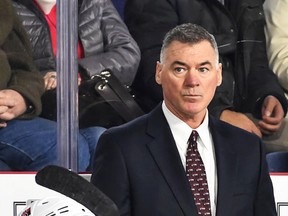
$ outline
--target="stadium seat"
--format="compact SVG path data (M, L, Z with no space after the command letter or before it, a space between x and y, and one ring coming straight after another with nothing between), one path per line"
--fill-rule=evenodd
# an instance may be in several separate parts
M269 172L288 172L288 152L271 152L273 153L268 153L266 156L266 158L268 165Z

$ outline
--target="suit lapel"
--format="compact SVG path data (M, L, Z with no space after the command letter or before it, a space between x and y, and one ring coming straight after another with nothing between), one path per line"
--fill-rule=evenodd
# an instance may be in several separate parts
M183 214L188 216L193 215L197 215L197 210L195 204L185 172L172 134L167 122L162 111L161 106L158 106L150 116L147 125L147 133L154 138L152 142L148 143L147 146L159 169L170 188L183 212ZM209 125L213 139L215 151L217 171L218 183L217 208L217 215L226 216L230 216L230 210L226 206L231 206L233 186L236 175L236 152L233 151L233 142L218 120L216 120L211 116L209 119Z
M237 159L236 156L236 152L233 151L233 145L235 144L225 129L219 124L220 122L211 117L209 119L209 125L210 129L213 139L215 151L218 182L217 208L217 214L215 215L227 216L231 215L229 208L226 207L231 205L232 200L233 184L235 182L236 172L236 163Z
M154 137L154 140L147 145L147 146L159 169L166 181L174 196L182 210L184 215L197 215L197 210L194 201L187 178L177 149L174 139L167 122L162 111L161 106L159 106L152 115L148 122L147 133Z

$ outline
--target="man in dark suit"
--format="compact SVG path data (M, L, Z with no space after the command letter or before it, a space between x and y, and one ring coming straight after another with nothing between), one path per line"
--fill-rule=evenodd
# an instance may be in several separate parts
M114 201L118 207L121 215L146 216L192 216L196 215L229 216L271 216L276 215L272 184L267 169L263 147L260 138L246 131L223 122L209 115L207 108L214 95L216 87L222 83L222 65L219 61L217 45L213 36L200 26L192 24L183 24L177 26L166 34L161 51L160 60L157 64L156 71L156 82L162 86L164 101L148 114L124 125L107 130L101 137L97 146L91 182L98 187ZM199 134L191 141L190 134Z

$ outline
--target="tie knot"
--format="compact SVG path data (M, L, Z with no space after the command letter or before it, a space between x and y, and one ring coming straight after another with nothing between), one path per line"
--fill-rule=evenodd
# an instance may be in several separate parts
M189 138L189 142L196 143L197 143L198 133L196 130L193 130Z

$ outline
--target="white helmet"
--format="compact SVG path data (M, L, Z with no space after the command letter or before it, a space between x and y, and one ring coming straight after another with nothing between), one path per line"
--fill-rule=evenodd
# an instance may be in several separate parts
M66 196L57 197L49 197L42 199L33 201L33 202L27 204L26 208L20 212L19 216L95 216L91 211L81 204L70 198Z

